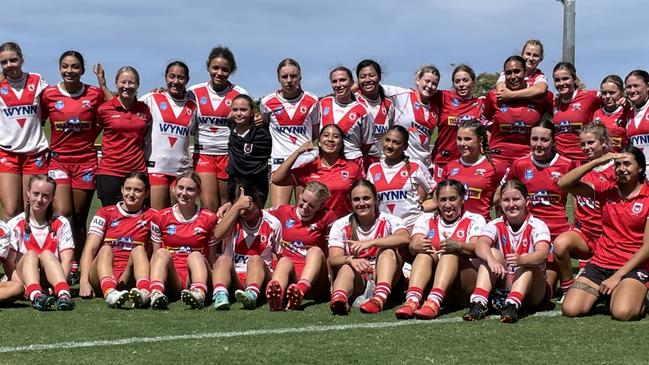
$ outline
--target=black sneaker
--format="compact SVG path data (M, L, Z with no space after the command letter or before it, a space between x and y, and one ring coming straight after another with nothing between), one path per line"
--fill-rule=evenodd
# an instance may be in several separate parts
M65 311L69 310L73 310L75 306L75 304L71 297L67 294L63 294L58 297L57 304L57 309Z
M67 281L69 286L73 286L79 284L80 282L80 273L78 272L70 272L67 277Z
M477 321L485 318L488 310L488 308L479 302L471 302L470 304L469 311L463 316L463 320L468 321Z
M49 310L52 304L53 305L55 301L54 297L49 296L45 294L41 293L36 296L32 302L32 305L34 309L41 311Z
M517 322L518 318L518 314L517 309L515 305L511 303L508 303L503 309L501 313L500 323L513 323Z

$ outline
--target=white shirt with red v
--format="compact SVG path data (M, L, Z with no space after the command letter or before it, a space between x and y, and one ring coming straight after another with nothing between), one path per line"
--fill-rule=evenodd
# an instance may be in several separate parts
M7 224L0 220L0 260L3 260L7 258L10 249L14 240L11 228Z
M468 242L474 237L479 237L486 224L485 218L478 214L465 211L460 217L450 224L445 222L437 213L424 213L418 218L412 230L411 236L418 234L422 234L428 239L432 241L431 245L437 250L441 249L441 241L448 239L452 239L462 243Z
M29 224L30 224L31 234L25 232L26 223L25 214L24 212L13 218L7 223L12 231L13 241L11 247L12 250L17 252L21 255L29 251L35 251L39 254L44 251L51 251L59 260L61 252L68 250L73 250L75 247L69 222L65 217L59 216L52 220L51 227L51 231L47 224L43 225L39 225L31 218Z
M236 272L241 273L247 272L247 263L250 258L259 255L270 269L273 253L278 253L281 248L282 227L280 221L269 213L265 211L261 211L262 215L256 225L252 227L248 226L240 217L223 241L224 245L224 255L232 258Z
M333 96L329 96L321 99L318 103L318 119L320 123L320 129L329 124L336 124L341 128L344 134L344 150L346 159L353 160L363 157L363 149L367 146L371 146L374 141L373 133L374 127L373 119L367 108L357 101L353 101L349 104L343 105L337 102Z
M649 167L649 100L642 107L634 109L632 115L627 124L627 133L630 143L634 146L640 148L643 152L646 158Z
M367 108L372 117L374 125L374 129L373 133L374 137L374 142L369 152L370 156L380 157L382 154L382 140L383 136L394 123L394 103L390 98L384 97L380 97L376 100L372 100L359 93L355 93L356 96L359 102Z
M384 212L395 215L403 219L407 226L411 227L422 213L418 188L420 188L427 194L431 193L437 186L429 172L421 163L415 160L410 160L407 167L404 160L392 166L386 165L384 157L380 162L374 163L368 168L367 179L376 186L380 203L379 209Z

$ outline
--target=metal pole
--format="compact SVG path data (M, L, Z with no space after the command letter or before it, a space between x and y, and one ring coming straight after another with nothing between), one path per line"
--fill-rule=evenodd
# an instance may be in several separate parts
M563 4L564 8L563 37L563 62L569 62L575 65L575 4L576 0L560 0Z

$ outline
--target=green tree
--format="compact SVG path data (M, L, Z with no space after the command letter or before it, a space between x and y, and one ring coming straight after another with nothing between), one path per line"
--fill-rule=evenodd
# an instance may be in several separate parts
M494 88L499 77L501 73L497 72L491 73L486 72L482 72L477 75L474 84L474 96L486 96L489 91Z

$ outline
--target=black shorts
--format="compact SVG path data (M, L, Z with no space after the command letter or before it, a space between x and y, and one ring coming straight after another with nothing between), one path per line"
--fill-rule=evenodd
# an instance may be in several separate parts
M126 177L115 176L109 175L96 175L95 181L96 187L97 195L101 202L103 207L117 204L122 198L121 187Z
M597 285L601 285L603 281L611 277L617 270L615 269L609 269L601 267L592 263L590 263L585 266L585 271L581 276L588 279ZM649 272L642 268L636 268L624 276L623 279L629 278L638 280L644 285L649 287Z

